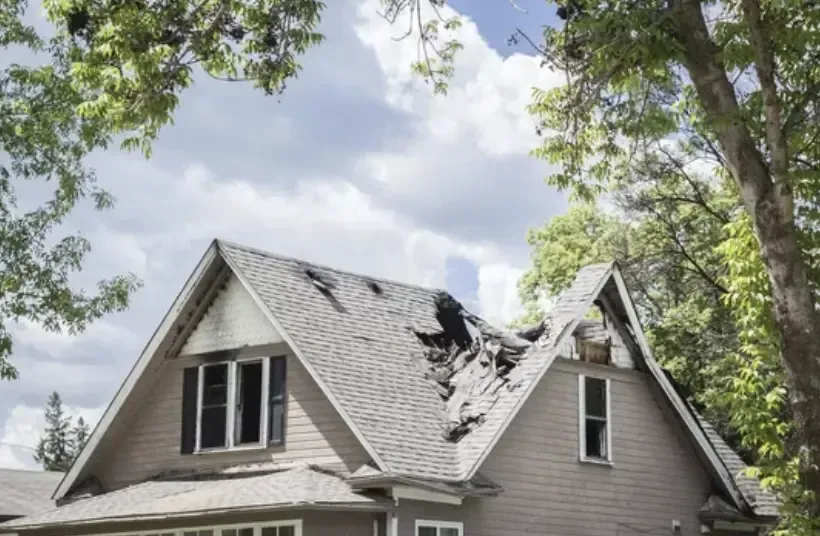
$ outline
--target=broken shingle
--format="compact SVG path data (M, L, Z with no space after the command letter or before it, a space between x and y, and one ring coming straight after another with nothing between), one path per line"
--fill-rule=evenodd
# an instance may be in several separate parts
M537 340L547 332L546 324L542 323L517 333L495 328L482 319L465 310L461 304L445 291L436 296L435 303L437 311L436 317L442 328L440 332L427 333L415 332L422 346L424 356L421 365L426 378L432 381L443 402L441 422L444 437L451 441L457 441L471 430L481 425L498 398L500 389L505 386L512 390L518 383L517 375L510 376Z

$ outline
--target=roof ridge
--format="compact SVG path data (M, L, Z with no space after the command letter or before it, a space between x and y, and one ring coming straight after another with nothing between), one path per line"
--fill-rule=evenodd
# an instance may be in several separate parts
M339 274L361 278L366 278L371 280L429 292L445 292L450 293L446 289L432 286L425 286L417 284L404 282L393 279L337 268L324 264L277 253L271 251L224 239L216 238L215 240L219 246L226 246L280 260L308 264L316 268Z

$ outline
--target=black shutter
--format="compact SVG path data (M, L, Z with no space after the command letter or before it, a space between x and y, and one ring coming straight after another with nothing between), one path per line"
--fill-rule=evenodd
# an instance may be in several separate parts
M286 359L283 355L276 357L272 357L270 361L269 402L269 443L275 445L284 444L285 426L286 375Z
M182 393L181 451L180 449L181 454L190 454L194 452L196 437L198 374L198 367L190 367L184 369Z

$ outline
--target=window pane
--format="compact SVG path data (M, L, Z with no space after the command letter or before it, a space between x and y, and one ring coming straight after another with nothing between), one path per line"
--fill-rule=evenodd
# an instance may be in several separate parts
M213 536L213 530L200 530L198 534L200 535L198 536Z
M440 528L440 532L439 536L459 536L459 530L456 528Z
M261 532L261 536L277 536L277 527L263 527Z
M604 459L608 458L607 457L606 422L596 420L586 419L586 456Z
M225 529L221 531L222 536L237 536L237 532L236 529Z
M422 526L418 526L418 532L417 536L437 536L437 531L436 527Z
M239 536L253 536L253 528L244 528L239 530Z
M201 426L200 447L205 448L224 447L226 443L226 406L206 408L204 406L201 413Z
M198 536L196 531L192 531L188 532L184 532L183 535L184 536Z
M295 527L293 526L279 526L278 536L294 536L295 532Z
M228 368L227 364L205 366L203 370L203 394L202 401L203 407L225 405L227 402L227 382Z
M235 438L237 444L250 443L258 443L260 439L262 391L262 362L257 362L240 364L237 376L238 387L236 415L236 433Z
M585 393L586 415L606 418L606 381L601 379L587 377L585 380Z

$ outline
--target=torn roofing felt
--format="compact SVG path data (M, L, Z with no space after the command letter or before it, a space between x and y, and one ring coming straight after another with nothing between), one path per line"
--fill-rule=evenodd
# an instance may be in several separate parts
M423 358L418 362L426 378L432 381L443 403L441 422L445 439L455 442L483 423L486 415L499 397L501 387L511 390L520 386L519 364L547 331L547 324L543 322L531 328L515 333L495 328L480 318L468 312L462 305L446 292L440 292L435 300L437 310L436 317L441 325L441 330L433 333L416 333L422 345Z
M448 481L463 481L475 474L475 465L508 415L553 353L550 348L569 321L583 315L588 296L611 268L611 264L588 267L580 271L575 284L556 305L557 314L548 321L549 335L519 363L520 372L509 366L522 337L514 337L508 341L500 335L489 338L490 351L496 351L495 362L511 369L504 382L514 379L518 387L498 389L494 404L484 405L468 402L482 389L454 390L456 397L443 402L440 387L418 370L429 345L422 344L419 335L445 332L462 347L473 343L477 331L492 329L470 316L476 324L465 325L443 330L450 310L445 303L451 297L442 291L354 274L220 241L218 246L233 267L245 279L291 339L295 350L332 394L391 474ZM472 421L468 426L469 432L456 443L443 432L442 410L448 406L459 410L445 413ZM459 435L464 426L443 424L446 431L449 426ZM483 413L484 417L469 417L475 412ZM504 356L497 359L502 347Z

